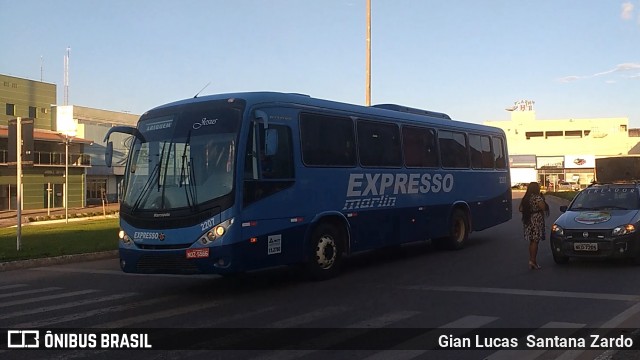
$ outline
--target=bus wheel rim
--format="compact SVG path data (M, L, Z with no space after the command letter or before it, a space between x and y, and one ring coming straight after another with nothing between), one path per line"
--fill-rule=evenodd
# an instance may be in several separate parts
M337 252L335 240L331 236L327 235L320 236L316 250L316 259L319 266L323 269L328 269L332 267L335 261Z

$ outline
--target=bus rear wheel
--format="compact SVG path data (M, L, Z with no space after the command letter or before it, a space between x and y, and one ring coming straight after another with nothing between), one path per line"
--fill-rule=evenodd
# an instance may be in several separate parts
M452 214L449 223L449 235L446 237L435 239L435 246L438 248L450 250L457 250L462 249L469 235L469 220L466 213L460 209L455 209Z
M310 275L314 280L325 280L336 276L339 274L342 261L342 254L344 241L341 230L332 224L322 223L316 227L312 234L310 241L310 251L308 257L307 268Z

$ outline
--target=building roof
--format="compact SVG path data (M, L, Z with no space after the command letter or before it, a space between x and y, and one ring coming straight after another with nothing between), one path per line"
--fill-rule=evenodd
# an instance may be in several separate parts
M64 134L58 133L58 132L41 129L34 129L34 140L42 141L59 142L64 138ZM70 142L85 144L90 144L94 141L86 139L73 136L69 136ZM8 138L8 126L0 126L0 138Z

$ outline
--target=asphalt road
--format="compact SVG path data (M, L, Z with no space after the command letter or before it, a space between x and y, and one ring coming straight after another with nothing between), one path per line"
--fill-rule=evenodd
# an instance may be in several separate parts
M252 273L240 278L223 278L216 276L133 275L121 273L115 259L24 269L0 273L0 329L65 329L92 328L98 331L163 328L162 341L152 344L156 350L110 350L94 349L42 351L0 349L0 358L109 359L356 359L636 359L636 351L579 350L434 349L434 336L446 333L455 339L477 330L489 330L490 337L519 337L524 331L543 335L547 329L567 337L576 336L581 330L600 331L612 329L611 336L619 336L622 328L640 328L640 284L637 280L640 268L624 261L574 261L564 267L553 264L548 241L542 244L539 257L542 270L528 270L526 245L517 213L513 221L472 235L465 249L458 251L437 251L427 242L406 246L394 253L372 252L350 258L342 275L330 281L310 282L295 269L286 268ZM203 342L213 339L236 350L159 350L181 336ZM548 198L553 210L549 222L559 215L560 200ZM252 345L263 346L270 341L274 344L272 350L248 350ZM352 351L346 343L364 341L369 347L356 346ZM223 328L236 328L226 336L219 336ZM366 329L390 329L377 333ZM515 210L519 199L514 199Z

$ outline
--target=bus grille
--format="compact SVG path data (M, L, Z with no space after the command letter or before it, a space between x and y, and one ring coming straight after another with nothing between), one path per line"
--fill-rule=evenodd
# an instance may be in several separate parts
M163 272L176 273L198 273L199 271L194 262L185 258L185 255L169 254L148 254L140 257L136 265L137 271L145 273L159 273Z
M159 245L143 244L137 244L138 247L142 249L149 250L164 250L181 249L185 249L189 248L192 244L193 243L189 243L185 244L163 244Z

